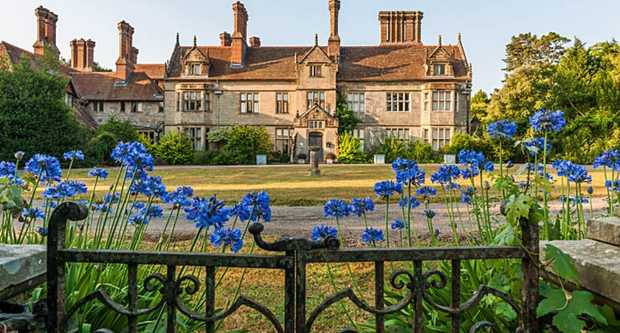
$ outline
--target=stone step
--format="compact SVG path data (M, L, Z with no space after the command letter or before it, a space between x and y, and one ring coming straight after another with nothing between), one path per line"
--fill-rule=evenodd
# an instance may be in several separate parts
M602 217L587 221L587 237L590 239L599 241L613 245L620 246L620 217L614 216L609 217Z
M561 241L541 242L541 259L544 259L544 248L546 244L551 244L555 246L571 257L574 261L580 280L581 287L603 297L602 299L609 300L617 304L612 304L616 309L620 303L620 248L615 246L594 240L586 239L577 241Z
M45 281L46 265L46 250L45 246L31 245L16 246L10 245L0 245L0 300L10 298L24 291L28 290Z

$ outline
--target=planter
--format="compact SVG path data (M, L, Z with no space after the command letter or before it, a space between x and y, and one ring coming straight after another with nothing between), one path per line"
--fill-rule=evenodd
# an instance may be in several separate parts
M385 164L385 155L383 154L375 154L374 157L374 164Z
M267 155L263 154L258 154L260 155L256 155L256 165L267 165Z
M443 154L444 160L444 164L456 164L456 155L446 154L444 156Z

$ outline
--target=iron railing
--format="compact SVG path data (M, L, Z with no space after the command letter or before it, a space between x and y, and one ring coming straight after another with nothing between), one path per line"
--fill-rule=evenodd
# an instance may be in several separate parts
M423 303L451 316L451 332L462 332L461 319L464 312L477 305L485 295L493 295L509 304L519 315L519 332L530 333L539 332L535 310L538 297L538 227L525 222L521 223L522 247L471 247L449 248L369 249L339 249L339 240L331 237L319 242L302 239L285 238L270 244L261 238L262 224L254 224L249 229L257 245L264 250L281 253L277 255L243 255L108 251L89 251L68 249L64 246L67 220L78 221L86 218L87 210L73 203L64 203L55 210L50 221L48 239L48 332L65 332L67 323L79 308L94 300L102 301L110 310L128 317L128 333L137 332L138 317L156 311L165 312L166 333L176 332L177 311L193 320L205 323L206 333L214 332L218 321L223 320L244 306L262 314L278 333L310 333L316 320L326 309L342 300L348 299L359 308L375 317L376 332L385 332L384 317L411 305L413 309L412 332L424 332ZM256 300L240 295L228 309L219 312L215 311L216 283L216 269L220 267L259 269L271 269L284 271L284 321L280 322L277 315ZM306 306L306 269L309 264L353 263L356 262L374 263L374 305L367 304L350 287L325 298L323 302L309 312ZM121 264L127 266L128 278L127 307L114 302L103 289L95 290L66 312L65 305L65 267L66 263L87 263L103 265ZM491 259L515 259L521 261L524 277L522 300L518 302L505 293L488 286L481 286L472 297L461 304L461 263L465 260L487 260ZM150 308L138 309L138 269L140 265L165 265L165 273L153 273L142 282L144 290L161 292L161 302ZM179 274L179 268L185 266L204 267L206 271L205 287L206 291L205 307L203 313L196 313L183 303L182 296L195 295L200 288L201 282L196 276ZM404 269L393 272L389 280L390 287L406 293L398 303L387 306L384 299L385 281L385 264L389 262L407 262L412 264L413 270ZM451 290L451 301L449 305L436 304L426 293L432 288L446 288L449 283ZM424 261L450 261L451 268L450 278L440 270L424 271ZM488 322L479 322L470 327L469 332L475 332L495 326ZM340 332L356 332L352 328ZM103 329L97 332L110 332Z

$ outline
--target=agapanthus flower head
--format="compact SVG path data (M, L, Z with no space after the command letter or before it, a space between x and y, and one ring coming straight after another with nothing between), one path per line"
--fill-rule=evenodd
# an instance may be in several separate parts
M375 205L372 199L368 197L366 198L356 198L352 199L351 203L350 208L352 214L357 216L360 217L364 215L368 212L374 211L375 209Z
M148 197L153 197L162 198L166 193L166 188L162 181L162 178L159 176L147 176L140 179L135 180L130 188L130 192L133 194L142 194Z
M423 186L425 187L421 187L416 190L416 194L419 198L420 197L425 200L429 199L429 198L437 195L437 190L434 188L430 186Z
M338 236L337 229L334 227L322 224L320 225L316 225L312 228L311 235L311 239L314 241L318 241L323 240L328 237L334 237L334 238Z
M576 204L580 204L587 203L589 202L587 197L581 196L569 196L561 195L559 198L560 201L564 203L568 203L572 205Z
M396 181L401 184L418 186L424 184L425 180L425 171L421 169L416 161L411 160L403 159L399 157L392 164L392 168L396 175Z
M244 196L241 201L242 205L246 206L250 214L248 218L250 222L257 222L259 221L270 222L272 217L272 211L270 205L270 197L267 192L252 192L254 193L249 193Z
M567 178L569 182L580 183L590 183L592 180L585 167L566 160L557 160L552 162L552 166L556 169L558 176Z
M412 196L411 198L404 197L399 200L399 207L404 208L409 208L414 209L420 206L421 205L420 201L416 198Z
M153 157L142 143L134 142L125 143L121 142L112 150L111 157L117 162L128 169L127 177L139 178L145 176L145 172L153 170L154 161Z
M592 195L594 191L594 190L592 186L588 186L587 189L587 193L590 195Z
M470 171L471 175L465 178L473 176L477 176L481 170L491 172L494 168L493 163L486 159L484 153L478 151L470 150L461 150L458 154L458 159L460 163L464 166ZM463 174L464 178L466 176Z
M233 253L237 253L242 249L243 245L243 241L240 229L236 228L222 228L217 229L211 234L210 239L211 242L214 247L219 248L223 246L226 247L230 247Z
M488 125L487 130L488 133L491 138L497 140L511 140L515 135L517 130L517 126L514 121L504 120L499 120Z
M387 198L394 196L397 193L402 193L403 189L401 183L394 182L389 180L379 182L374 185L374 191L378 197Z
M87 193L88 189L85 184L77 181L70 180L68 181L60 182L55 186L49 187L44 190L43 195L46 199L54 200L58 200L67 198L71 198L77 195Z
M104 196L104 200L103 201L105 204L118 203L120 199L120 193L118 192L114 192L116 193L108 193Z
M475 188L468 186L468 187L463 190L462 189L460 200L461 203L470 204L472 203L472 199L475 192Z
M547 172L546 174L544 171L544 166L540 163L536 164L532 163L528 163L527 166L528 170L535 173L540 177L544 177L548 180L552 180L554 178Z
M529 119L530 124L535 131L540 132L559 132L566 126L566 122L564 118L564 113L561 111L552 111L545 109L541 109L533 114Z
M52 156L45 155L39 154L35 154L31 159L27 161L25 166L25 170L33 174L33 175L40 176L40 181L46 182L57 181L61 181L62 172L59 160Z
M616 180L614 181L610 180L606 180L605 182L605 186L609 191L614 192L620 193L620 180Z
M84 160L85 157L82 151L80 150L72 150L74 151L69 151L64 153L63 155L63 159L66 160L70 161L77 160Z
M109 205L104 203L99 203L101 204L93 204L92 209L96 211L105 212L109 211L110 207Z
M16 176L16 164L11 162L0 161L0 178L7 178L9 181L18 185L22 185L24 183L22 179Z
M429 219L433 219L436 215L436 214L433 210L429 209L427 209L424 211L425 217Z
M514 165L514 163L510 160L506 162L505 165L506 168L512 168Z
M107 178L109 174L107 170L102 168L93 168L89 171L88 175L92 177L96 177L100 179L107 179Z
M142 203L138 205L134 204L134 208L139 209L137 213L133 215L129 218L129 223L136 225L146 225L150 223L151 219L156 218L161 218L163 215L163 209L159 206L155 205L147 206Z
M45 213L41 210L37 208L23 208L21 213L21 217L25 219L35 220L38 219L42 219L45 217Z
M35 229L35 230L37 233L43 237L49 236L48 235L48 229L44 227L40 227L40 226Z
M405 228L405 224L401 219L397 219L393 221L390 226L392 230L397 231L403 230Z
M329 217L338 218L348 217L351 213L351 208L344 200L336 199L331 199L326 202L324 206L324 217L329 218Z
M616 149L612 149L604 152L600 155L596 157L593 166L594 168L607 167L612 169L615 171L620 171L620 151Z
M17 161L21 161L24 157L25 156L25 152L21 151L16 151L18 152L15 152L14 156Z
M362 233L361 238L362 242L363 242L367 244L374 244L377 242L383 241L384 239L384 234L383 230L375 228L370 227L365 229Z
M196 227L201 229L203 228L207 229L211 227L218 229L220 228L229 220L231 211L225 205L223 201L218 200L216 196L213 196L208 199L202 198L195 198L192 200L191 205L185 208L186 218L195 223Z
M453 165L442 165L431 177L431 182L445 185L449 185L454 184L455 180L461 175L461 170L457 166Z
M529 155L533 157L540 155L542 155L545 151L548 156L552 148L552 146L547 142L545 150L545 142L544 138L540 137L536 137L527 140L523 142L523 145L528 152Z
M188 186L181 186L183 187L178 187L175 191L165 194L162 199L168 204L172 205L176 208L179 208L189 206L191 203L191 198L193 195L193 189Z

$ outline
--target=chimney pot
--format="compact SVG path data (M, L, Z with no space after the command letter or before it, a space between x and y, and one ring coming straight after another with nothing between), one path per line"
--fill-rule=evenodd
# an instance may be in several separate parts
M33 46L35 54L40 56L44 55L46 48L55 54L57 58L59 55L59 51L56 44L56 27L59 16L42 6L37 7L35 10L37 28L37 37Z
M222 32L220 35L221 46L224 47L230 47L232 43L232 38L229 32Z
M260 48L261 46L261 41L259 37L254 36L249 39L250 45L250 47L255 48Z

